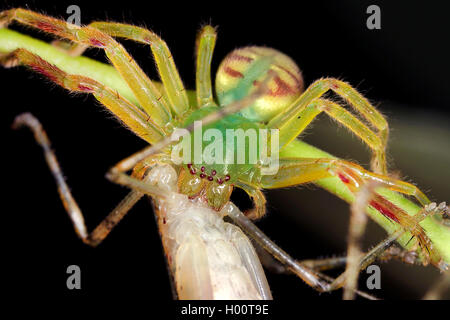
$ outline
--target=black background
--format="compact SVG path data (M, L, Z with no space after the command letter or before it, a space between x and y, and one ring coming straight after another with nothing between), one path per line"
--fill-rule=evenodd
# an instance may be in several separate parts
M72 97L65 91L23 68L0 70L2 87L2 130L6 145L3 149L4 167L3 218L6 276L11 283L11 292L58 297L82 296L97 299L106 295L146 296L150 299L171 299L169 280L150 203L142 200L102 245L94 249L85 246L77 238L60 202L53 182L39 148L28 131L13 132L8 128L15 115L25 111L32 111L45 126L74 195L85 214L87 226L91 230L115 205L128 190L107 182L103 174L119 160L145 146L143 142L124 129L100 108L92 97L78 96ZM194 43L196 34L201 25L208 23L218 26L219 35L213 61L213 73L226 54L234 48L249 45L266 45L276 48L292 57L301 68L307 85L318 78L328 76L347 80L378 105L380 110L396 121L401 120L399 115L431 115L439 121L429 124L448 132L450 98L449 89L450 61L448 6L438 2L386 1L325 1L315 2L299 0L294 3L282 2L207 2L203 3L145 2L58 1L52 4L34 1L3 1L1 9L22 6L58 17L67 17L66 8L72 4L80 5L82 24L95 20L112 20L146 26L162 36L171 49L185 85L194 88ZM347 216L347 206L317 188L269 192L269 215L259 223L260 227L291 254L299 258L311 258L344 253ZM386 298L420 298L439 273L428 267L426 272L394 263L392 267L400 271L382 278L382 290L374 294ZM293 276L268 274L275 299L340 299L341 292L319 295ZM132 55L151 77L157 77L149 49L129 42L124 42ZM80 265L82 272L82 291L66 290L66 267L72 264ZM366 29L366 9L371 3L381 6L382 30ZM292 207L304 215L323 215L320 225L305 226L292 218ZM328 215L343 222L342 232L338 232L339 243L321 236L336 231L334 223L327 223ZM13 25L14 29L49 40L47 36ZM336 140L318 140L318 144L324 148L336 146ZM249 206L248 201L239 193L233 197L242 207ZM302 201L322 209L312 213L302 208ZM102 51L90 50L88 56L105 61ZM410 269L414 270L415 278L397 279ZM418 182L413 171L407 173L411 180ZM434 187L432 182L423 186L427 192ZM358 157L346 150L342 156ZM446 187L439 195L449 195ZM368 275L362 274L362 285ZM448 172L441 172L442 177L448 177ZM417 142L416 150L424 146ZM367 164L367 156L360 161ZM402 169L396 161L395 169ZM375 239L382 240L382 232ZM308 130L313 137L315 130Z

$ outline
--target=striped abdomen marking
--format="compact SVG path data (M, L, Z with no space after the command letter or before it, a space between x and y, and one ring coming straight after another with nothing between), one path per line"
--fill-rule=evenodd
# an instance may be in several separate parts
M264 79L270 69L275 74L269 84L269 93L257 100L253 106L244 110L242 114L249 119L257 121L267 121L289 105L300 95L303 90L303 80L301 72L293 60L284 54L272 48L252 46L237 49L230 53L220 65L216 78L216 89L220 105L225 105L242 97L242 90L248 90L243 94L250 94ZM244 84L251 80L252 86L248 87ZM271 62L268 64L262 63L263 59Z

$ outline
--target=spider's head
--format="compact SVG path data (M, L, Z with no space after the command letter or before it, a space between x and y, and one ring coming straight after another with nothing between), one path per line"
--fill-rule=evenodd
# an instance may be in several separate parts
M188 195L190 198L203 197L207 202L210 207L218 211L222 209L225 204L229 201L233 188L229 181L230 179L230 174L223 177L217 177L217 172L214 170L208 171L205 166L201 166L199 170L192 164L188 164L186 168L182 166L178 180L178 189L180 193Z
M269 92L257 99L253 105L241 111L241 115L250 120L261 122L266 122L278 114L292 103L302 92L304 87L302 75L300 70L294 61L286 55L272 48L252 46L237 49L228 54L221 64L217 73L215 82L217 95L220 105L224 106L239 100L253 92L256 88L267 76L267 71L271 71L275 74L268 84Z

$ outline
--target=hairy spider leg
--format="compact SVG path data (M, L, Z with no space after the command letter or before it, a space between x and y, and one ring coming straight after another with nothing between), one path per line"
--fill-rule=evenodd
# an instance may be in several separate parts
M147 44L150 44L165 88L174 107L181 106L180 111L174 111L179 115L189 108L187 96L175 65L169 50L165 42L153 32L149 30L131 25L118 23L104 22L93 22L87 26L96 28L111 36L124 38ZM196 42L196 91L197 107L216 105L213 95L211 79L211 62L217 36L215 29L211 25L207 25L202 28L197 37ZM77 43L71 44L56 42L54 44L62 49L71 56L81 56L88 46ZM167 72L163 69L169 69Z
M353 115L342 107L331 101L321 98L314 100L303 110L299 116L304 120L304 124L305 126L311 122L316 116L322 112L325 112L351 130L360 132L362 138L367 144L375 147L379 146L381 147L380 141L377 135L372 131ZM255 210L254 211L258 215L254 217L257 218L262 217L265 213L265 200L259 199L262 197L256 197L253 190L258 187L247 181L240 181L239 184L241 188L245 190L254 201ZM279 139L282 139L281 135Z
M122 76L132 91L139 102L139 106L164 132L166 134L171 132L172 128L168 126L172 117L166 99L123 47L111 37L97 29L90 27L81 27L68 23L64 21L42 15L25 9L18 8L0 12L0 27L3 27L14 21L37 28L41 30L70 40L87 46L100 48L104 50L107 56L117 70Z
M68 74L25 49L18 49L2 57L0 62L7 64L11 59L16 60L20 63L30 67L59 85L69 90L76 92L91 93L109 110L122 121L134 132L145 140L151 142L156 142L162 139L163 134L158 126L150 119L146 119L146 115L139 109L119 95L96 81L86 77ZM32 129L39 144L43 147L47 161L58 185L64 205L70 216L79 235L87 244L96 245L102 241L107 235L114 225L118 223L123 216L140 198L142 193L152 195L159 194L158 190L136 178L123 174L118 176L120 183L135 190L128 195L108 217L105 221L96 228L91 235L87 234L80 209L71 195L69 189L65 183L56 158L50 148L50 143L40 123L32 115L28 114L23 116L18 116L14 126L26 125Z
M178 117L182 117L185 112L189 109L189 103L187 94L177 69L171 53L165 41L163 40L153 32L144 28L122 23L97 21L90 23L87 27L95 28L112 37L123 38L141 43L150 45L163 86L169 100L171 108ZM71 50L78 55L82 54L84 50L73 47ZM81 44L75 44L81 47Z
M136 189L131 190L128 194L92 232L88 233L82 212L72 195L69 188L66 183L60 166L54 153L51 148L50 141L40 122L34 116L29 113L25 113L16 117L12 128L18 128L24 126L29 128L34 134L35 140L43 149L46 161L54 178L57 185L59 194L65 208L71 220L77 235L81 238L83 242L91 246L96 246L101 243L126 214L142 197L144 193ZM146 184L145 193L149 194L153 195L164 196L159 189Z
M165 42L153 32L149 30L131 25L118 23L104 22L94 22L88 25L88 26L98 29L107 34L114 37L120 37L151 45L152 51L155 57L159 72L165 89L168 93L168 97L179 116L182 116L185 111L189 109L189 101L171 54ZM211 79L211 62L217 36L215 29L212 26L206 25L200 31L196 41L196 91L197 107L216 105L213 95ZM72 56L78 56L82 54L87 47L80 44L76 43L69 49L62 48L64 51ZM63 46L57 43L56 46Z
M388 136L388 125L386 120L369 101L356 90L348 84L342 81L332 78L318 79L312 84L302 93L300 97L281 113L270 120L267 126L270 128L278 128L280 131L280 148L286 145L298 136L311 122L320 112L324 111L332 118L340 122L365 142L374 152L371 165L372 170L378 173L387 174L386 158L385 152ZM378 130L377 134L367 133L371 130L364 124L353 117L341 107L329 101L311 105L313 101L319 98L329 91L331 90L343 98L367 121Z
M197 38L196 47L197 47L196 64L196 91L198 107L205 107L215 105L212 88L211 73L211 62L217 36L215 29L211 26L208 25L202 28Z
M384 187L403 194L415 197L418 202L423 206L430 204L429 199L414 185L383 175L370 172L355 164L350 162L338 159L322 158L281 158L279 161L279 169L276 175L254 175L252 183L258 188L270 189L286 187L300 184L312 182L325 178L334 176L339 178L354 195L359 192L364 184L371 182L379 183ZM422 228L415 219L377 193L375 194L370 202L370 206L377 210L386 217L397 223L417 238L427 259L441 269L441 258Z
M140 109L120 95L102 84L92 79L87 77L69 74L65 72L36 55L25 49L17 49L12 52L4 55L0 57L0 64L7 65L12 60L29 67L36 72L41 74L57 84L73 92L90 93L112 113L138 136L150 143L155 143L163 138L164 133L161 128Z
M252 200L253 204L253 208L245 212L246 216L251 219L255 220L260 218L265 215L266 211L266 199L264 195L260 189L253 186L247 184L239 180L235 184L235 186L245 191Z

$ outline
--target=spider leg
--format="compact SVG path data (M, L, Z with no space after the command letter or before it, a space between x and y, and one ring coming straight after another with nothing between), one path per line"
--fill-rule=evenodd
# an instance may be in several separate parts
M56 39L51 42L51 45L55 47L72 57L77 57L82 55L86 49L90 47L89 46L71 42L72 41Z
M32 131L37 142L42 148L48 165L58 187L59 194L65 208L72 222L77 235L81 238L83 242L91 246L96 246L104 240L110 232L121 220L132 207L140 200L144 193L138 190L132 190L91 233L88 233L82 212L72 195L68 186L65 181L61 168L53 151L52 151L50 142L47 135L40 122L34 116L29 113L25 113L16 117L12 128L18 128L23 126L27 127ZM159 190L148 186L147 193L150 189L153 195L159 194Z
M138 136L151 143L156 143L163 138L163 134L160 129L151 119L147 118L145 113L119 95L95 80L86 77L69 74L52 65L30 52L24 49L18 49L0 58L0 62L7 63L12 59L30 67L66 89L77 92L91 93L109 110L135 132ZM138 191L151 195L158 194L157 190L146 183L132 177L124 174L119 176L120 183ZM39 123L34 117L27 116L18 122L27 125L36 132L43 131ZM76 212L77 205L72 203L70 194L63 199L64 203L70 204L70 208ZM49 144L45 134L35 136L41 138L42 146L48 146ZM131 200L124 200L123 204L119 205L119 209L124 208L129 205ZM53 158L52 154L50 149L46 147L50 152L48 157ZM61 171L55 169L55 177ZM55 157L55 163L50 165L58 167ZM61 179L57 177L57 182ZM130 199L137 196L133 195Z
M371 172L352 162L334 158L295 158L280 158L279 171L274 175L262 175L258 177L259 186L266 189L279 188L311 182L324 178L333 176L337 177L354 193L358 192L363 184L369 182L374 182L379 183L384 187L403 194L415 197L418 202L422 205L426 205L431 202L420 189L409 183L384 175Z
M0 27L3 27L14 21L25 24L83 45L95 47L103 49L109 59L133 92L139 102L140 106L147 115L151 116L154 122L167 133L171 131L167 126L171 119L171 113L165 98L132 58L122 46L110 36L97 29L90 27L80 27L68 23L64 21L45 16L25 9L18 8L0 12Z
M150 45L163 84L172 109L178 116L182 116L189 108L189 103L187 94L176 67L171 53L166 43L158 36L150 30L132 25L112 22L99 22L90 23L87 27L95 28L112 37L123 38L141 43ZM82 54L84 48L82 44L77 44L78 48L74 47L69 50L69 53L76 54Z
M106 22L94 22L88 25L114 37L120 37L146 44L150 44L151 48L156 60L160 75L173 109L178 115L182 115L189 107L189 102L183 85L170 52L166 44L162 39L152 32L146 29L136 26L118 23ZM197 48L196 89L197 103L198 107L213 105L215 104L212 91L211 74L211 61L217 35L213 27L206 25L200 32L197 38ZM69 44L65 43L56 42L53 44L59 47L72 56L76 56L81 55L88 46L82 44L76 43L68 47Z
M212 89L211 74L211 62L217 35L215 29L211 26L208 25L203 27L197 39L197 51L196 74L196 85L197 103L198 107L215 105Z
M370 146L374 153L372 160L372 168L375 172L385 174L387 173L385 154L388 135L388 125L386 119L369 103L370 102L348 84L333 78L327 78L318 80L308 87L303 94L284 111L270 120L267 126L270 128L276 128L280 129L280 149L284 146L297 137L311 122L320 112L324 111L331 117L344 125ZM331 90L342 97L367 121L379 131L375 134L364 124L355 118L348 112L344 109L336 104L326 100L315 101L325 94L325 93Z
M304 183L313 182L323 178L333 177L338 177L355 196L360 191L362 186L370 182L374 182L388 189L408 195L413 196L424 206L429 205L430 201L417 187L408 183L385 176L367 171L361 167L353 163L338 159L322 158L318 159L300 158L281 158L279 164L279 169L277 174L273 175L262 175L254 179L254 183L260 188L278 188L296 185ZM377 210L383 215L399 225L416 237L426 258L425 263L429 261L439 268L445 268L442 263L441 257L422 228L417 221L403 210L387 200L379 194L375 193L369 203L372 208Z
M304 120L303 124L304 126L302 130L320 113L323 111L344 125L352 131L355 132L357 131L361 133L361 137L371 148L376 149L382 147L379 137L359 120L349 112L342 107L331 101L324 99L317 99L308 105L308 106L300 116ZM261 217L265 212L259 209L258 212L262 212Z
M28 66L35 71L45 76L57 84L71 91L75 92L90 93L110 111L140 137L148 142L153 143L162 139L163 133L159 126L152 121L145 113L123 97L95 80L81 76L69 74L44 60L25 49L16 49L16 50L0 57L0 63L8 65L11 60Z
M251 219L257 219L265 215L266 211L266 199L264 195L259 188L256 188L241 181L237 181L234 186L241 189L245 191L252 200L254 204L254 208L245 213L246 216Z

